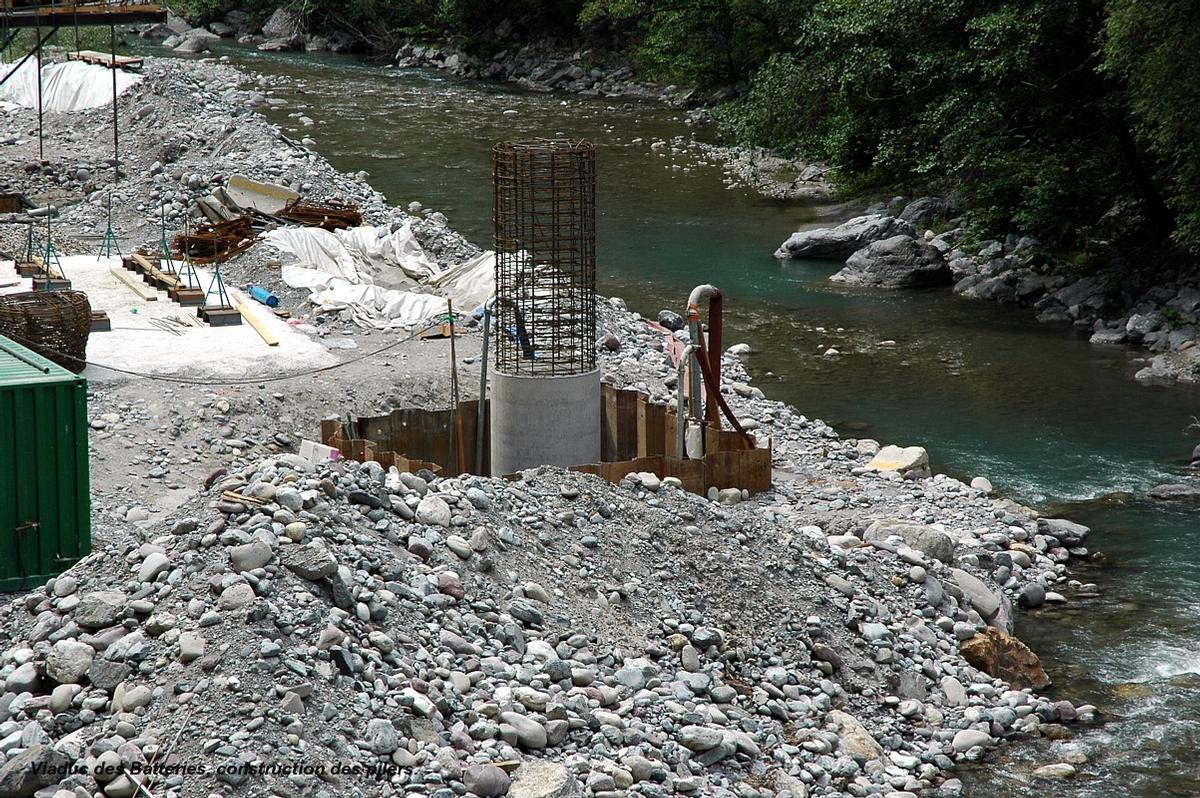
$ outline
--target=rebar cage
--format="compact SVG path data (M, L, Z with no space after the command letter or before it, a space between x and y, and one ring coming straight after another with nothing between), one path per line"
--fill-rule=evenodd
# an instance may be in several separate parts
M498 143L493 148L493 216L496 257L496 368L509 375L570 375L590 372L596 368L595 237L595 148L591 142L572 139L533 139Z

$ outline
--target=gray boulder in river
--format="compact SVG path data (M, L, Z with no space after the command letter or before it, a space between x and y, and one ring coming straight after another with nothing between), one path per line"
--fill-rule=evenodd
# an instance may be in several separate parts
M950 267L937 249L909 235L895 235L884 240L875 242L855 252L847 259L845 267L829 278L835 282L892 288L917 288L950 284L953 278Z
M785 241L774 254L778 258L803 258L844 260L870 243L901 234L914 235L914 229L909 223L888 215L873 214L854 218L834 228L825 228L796 232Z

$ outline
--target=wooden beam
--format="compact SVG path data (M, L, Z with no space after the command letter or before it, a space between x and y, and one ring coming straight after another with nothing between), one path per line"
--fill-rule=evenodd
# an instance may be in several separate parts
M109 272L129 288L142 299L146 301L158 301L157 292L147 289L144 283L136 279L126 270L119 268L111 268Z
M256 331L268 346L277 346L279 342L278 338L274 336L266 326L264 322L251 312L240 297L234 297L233 300L237 309L245 319Z

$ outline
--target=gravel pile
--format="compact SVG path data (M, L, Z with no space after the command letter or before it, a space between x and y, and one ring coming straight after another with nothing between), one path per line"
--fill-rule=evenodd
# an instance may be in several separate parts
M292 454L237 459L171 517L155 523L130 510L122 534L56 580L0 609L0 795L132 795L143 780L153 795L649 795L956 795L961 785L947 773L1011 734L1047 732L1094 709L1053 702L984 674L964 661L959 644L1011 623L1011 599L1066 601L1068 545L1079 555L1087 529L1043 518L945 476L923 477L919 454L907 471L870 469L878 444L839 439L827 426L757 396L733 355L725 357L730 401L752 426L776 440L778 487L758 496L697 497L652 474L633 475L618 485L548 467L525 473L520 481L391 473L375 463L312 464ZM653 391L669 370L643 339L660 334L612 301L601 314L621 351L603 350L606 371L629 379L646 364L643 383ZM54 766L78 762L66 776Z

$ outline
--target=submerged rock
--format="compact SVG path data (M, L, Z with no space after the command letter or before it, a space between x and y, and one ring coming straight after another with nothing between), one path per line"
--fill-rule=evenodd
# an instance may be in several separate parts
M1185 484L1164 484L1150 488L1147 493L1150 498L1167 501L1187 501L1200 502L1200 486Z

